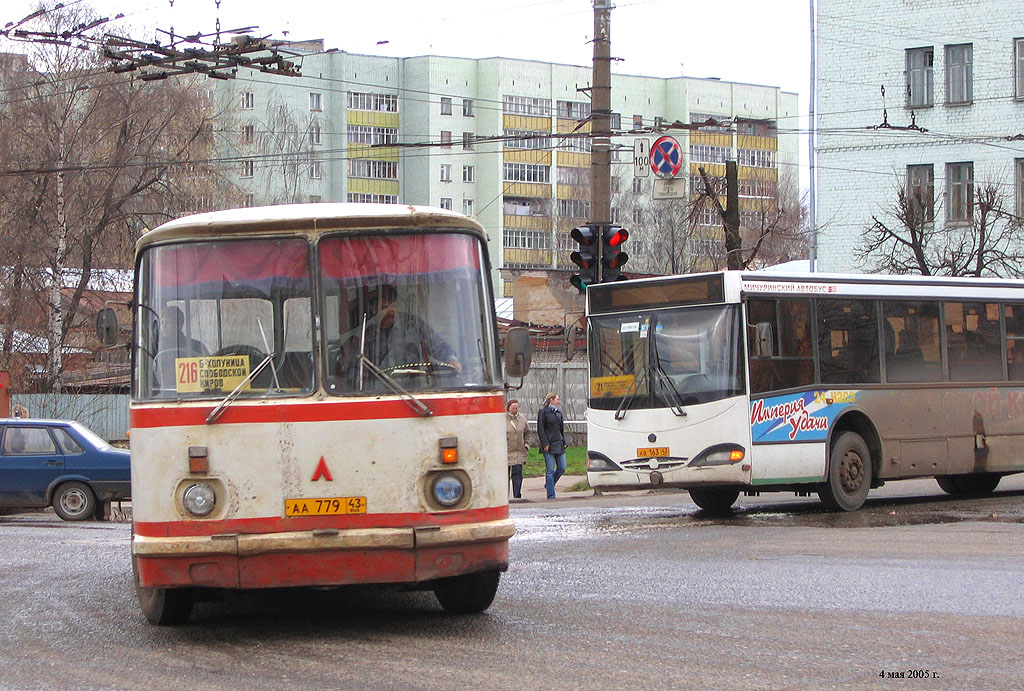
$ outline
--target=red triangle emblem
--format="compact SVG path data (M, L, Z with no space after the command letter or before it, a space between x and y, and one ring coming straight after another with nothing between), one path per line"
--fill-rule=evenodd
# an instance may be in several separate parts
M333 478L326 464L324 457L321 457L314 473L311 481L317 481L322 477L328 481L333 481Z

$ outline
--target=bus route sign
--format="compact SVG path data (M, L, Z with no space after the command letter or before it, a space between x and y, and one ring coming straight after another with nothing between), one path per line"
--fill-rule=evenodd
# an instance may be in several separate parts
M683 162L683 153L681 147L676 139L670 136L662 136L655 141L650 154L652 169L657 176L663 178L674 178L681 169Z

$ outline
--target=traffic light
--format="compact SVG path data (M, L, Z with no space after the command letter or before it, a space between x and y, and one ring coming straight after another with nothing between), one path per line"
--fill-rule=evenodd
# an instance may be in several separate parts
M572 230L570 234L572 239L577 243L579 249L570 254L571 261L577 265L580 270L570 278L570 282L582 294L586 292L587 286L597 283L598 255L598 235L596 227L588 225L578 227Z
M605 225L602 229L602 256L601 260L603 265L601 283L623 280L627 278L620 274L621 267L628 261L628 254L620 249L629 236L628 231L618 225Z

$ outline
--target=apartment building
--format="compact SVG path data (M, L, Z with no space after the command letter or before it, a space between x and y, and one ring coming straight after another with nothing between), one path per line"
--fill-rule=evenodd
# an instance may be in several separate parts
M863 246L864 232L876 219L898 225L892 214L901 185L927 221L925 231L965 231L978 222L977 194L986 187L1000 192L1004 212L1024 215L1024 12L1014 0L926 0L898 3L870 0L860 3L817 0L817 179L818 269L823 271L872 270L872 262L858 260L857 249Z
M240 71L236 79L217 83L224 145L235 163L236 182L252 205L313 201L366 201L433 205L475 216L488 231L497 294L508 293L515 270L569 268L570 230L590 219L590 67L501 58L471 59L431 56L395 58L324 51L321 41L296 45L303 50L300 79ZM777 187L781 170L795 182L798 162L797 97L777 88L704 79L613 75L613 205L624 194L646 204L652 193L652 178L633 178L632 144L636 137L676 136L687 157L683 170L695 175L700 165L712 176L724 176L726 158L740 159L740 175L751 197ZM722 124L693 131L680 126L710 118ZM643 228L633 227L632 252L643 251ZM692 240L706 243L721 222L709 214L706 237ZM633 216L613 219L628 226Z

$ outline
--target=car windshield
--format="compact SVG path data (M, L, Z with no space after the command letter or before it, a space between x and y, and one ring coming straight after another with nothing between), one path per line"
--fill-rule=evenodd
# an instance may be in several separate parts
M339 235L326 238L319 244L327 391L339 395L394 391L395 385L407 391L494 387L498 379L487 309L483 249L479 240L469 234L422 233L413 234Z
M740 311L737 306L709 306L607 315L592 318L590 331L591 407L600 409L677 407L705 403L744 393Z

